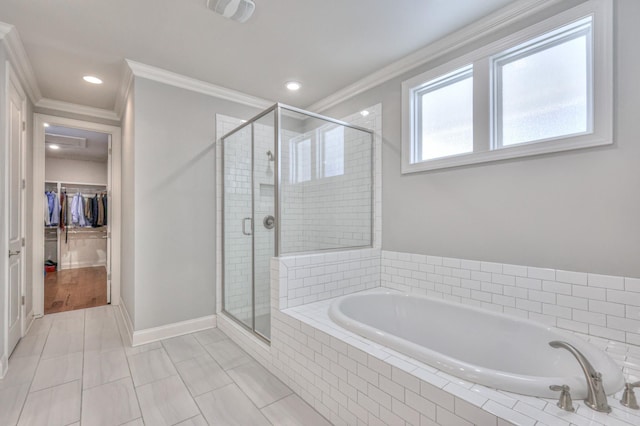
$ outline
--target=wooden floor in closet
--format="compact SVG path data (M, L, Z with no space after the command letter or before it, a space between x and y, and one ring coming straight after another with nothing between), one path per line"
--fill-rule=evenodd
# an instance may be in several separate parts
M63 270L47 273L45 279L44 313L48 314L105 305L107 304L107 278L106 269L103 265L99 267L91 267Z

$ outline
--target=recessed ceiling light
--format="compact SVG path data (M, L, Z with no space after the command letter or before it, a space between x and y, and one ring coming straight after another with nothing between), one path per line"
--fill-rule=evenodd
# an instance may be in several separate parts
M43 123L43 125L45 128L50 127L50 124L48 123Z
M61 149L60 148L60 146L55 144L50 144L48 145L50 149L55 150Z
M361 116L365 117L369 115L369 111L365 110L364 110L360 112Z
M87 82L91 83L92 84L102 84L103 82L100 78L93 76L88 75L83 77L83 79Z
M286 83L286 88L291 91L296 91L300 89L301 88L301 84L299 82L293 81L291 81Z

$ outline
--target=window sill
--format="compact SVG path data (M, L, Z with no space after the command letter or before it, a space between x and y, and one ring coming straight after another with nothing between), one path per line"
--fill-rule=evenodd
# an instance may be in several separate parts
M401 174L407 174L442 169L451 168L468 165L486 163L516 158L532 156L565 151L587 148L606 145L611 145L613 141L612 137L601 137L594 134L588 135L541 142L535 142L502 148L489 151L469 153L413 163L403 161Z

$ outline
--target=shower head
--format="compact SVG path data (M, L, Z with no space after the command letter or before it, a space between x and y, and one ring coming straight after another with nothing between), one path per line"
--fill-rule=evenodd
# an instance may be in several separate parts
M267 151L266 155L267 155L269 161L274 161L275 158L272 152L270 151L271 150Z

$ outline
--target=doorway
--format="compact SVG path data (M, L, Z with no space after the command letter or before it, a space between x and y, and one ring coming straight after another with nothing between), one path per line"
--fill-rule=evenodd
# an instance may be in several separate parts
M34 165L33 236L34 316L104 305L109 304L119 304L119 232L120 204L119 200L120 140L120 128L113 126L37 114L34 121Z
M104 305L110 303L109 278L110 262L109 221L108 206L110 155L111 135L104 133L47 124L45 128L45 192L44 227L45 231L44 248L45 255L44 314L54 313Z

